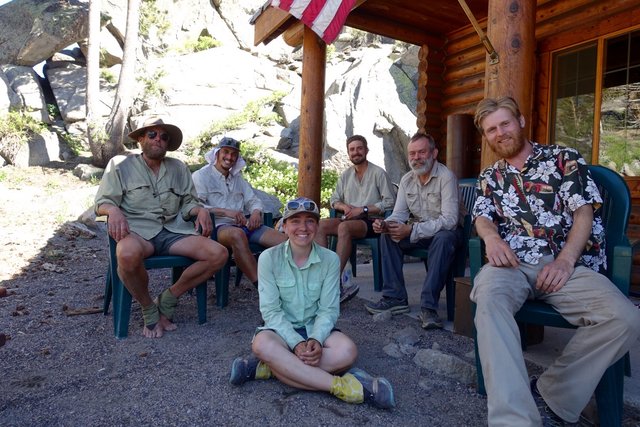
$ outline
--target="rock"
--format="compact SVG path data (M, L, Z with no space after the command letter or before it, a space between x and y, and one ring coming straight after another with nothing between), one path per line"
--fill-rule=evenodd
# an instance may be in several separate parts
M4 287L0 286L0 298L5 297L8 295L7 289Z
M26 144L19 144L14 147L15 149L7 156L10 163L18 167L39 166L45 165L52 161L56 161L60 159L60 148L58 136L56 133L45 130L38 134L33 134ZM5 147L0 147L0 151L5 156Z
M392 313L389 311L385 311L383 312L374 314L372 317L372 321L375 322L386 322L392 319Z
M104 173L104 169L88 164L78 164L73 171L73 175L79 178L84 181L89 181L92 179L100 179Z
M391 357L398 359L403 357L403 353L398 345L394 343L390 343L386 345L383 348L384 353Z
M420 341L420 336L414 327L407 327L395 333L393 337L398 344L403 345L409 345L413 346Z
M46 104L38 76L32 68L26 66L8 65L4 65L0 67L14 93L21 99L20 103L23 111L30 115L36 120L45 123L50 123L49 115L46 109Z
M475 367L450 354L446 354L436 350L430 349L419 349L413 360L416 364L434 373L450 378L452 378L464 384L474 383L476 374Z
M0 38L2 45L0 52L0 64L17 64L31 67L43 61L62 49L88 37L88 1L30 0L15 0L0 6Z

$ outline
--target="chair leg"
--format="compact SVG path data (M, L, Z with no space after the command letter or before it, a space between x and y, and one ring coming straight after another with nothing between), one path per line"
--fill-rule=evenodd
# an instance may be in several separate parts
M111 269L108 267L107 271L105 283L105 289L103 301L103 313L105 316L108 315L112 296L112 290Z
M372 264L374 279L374 290L381 293L383 284L382 271L381 259L380 248L378 244L372 246Z
M447 317L448 321L454 321L455 311L455 282L452 275L450 275L445 286L446 290Z
M357 256L356 245L352 243L352 250L350 255L350 259L352 274L353 278L357 276L357 266L356 268L357 262Z
M235 284L236 288L240 284L242 277L242 271L236 266L235 272L236 271L235 280Z
M475 359L477 379L477 392L481 395L486 396L486 390L485 386L483 373L481 364L477 342L477 332L474 325L473 330L474 341ZM472 319L475 319L476 306L472 302Z
M603 375L595 391L599 422L601 426L620 426L622 421L623 407L624 369L625 360L624 356L608 368Z
M216 303L218 307L223 308L228 304L228 295L229 293L228 284L230 273L230 265L228 261L222 268L222 269L215 274L216 292Z
M199 324L204 324L207 320L207 282L205 281L197 286L196 290L198 310L198 320Z
M123 284L119 278L114 278L113 283L113 313L114 331L116 338L123 339L128 336L128 331L132 300L132 296Z

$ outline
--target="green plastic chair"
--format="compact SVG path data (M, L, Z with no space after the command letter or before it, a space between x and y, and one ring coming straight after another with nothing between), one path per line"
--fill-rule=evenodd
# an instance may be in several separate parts
M631 207L630 191L623 178L615 172L605 167L592 165L588 167L591 175L598 187L603 199L602 216L606 237L607 269L606 275L626 296L629 292L632 257L631 248L626 233ZM624 374L630 375L629 355L627 354L607 369L601 379L595 391L596 400L601 426L620 426L623 412L623 396ZM576 327L567 322L558 312L549 305L540 301L527 301L515 316L520 328L523 349L525 349L524 330L525 324L532 324L575 329ZM472 280L480 270L484 260L483 245L478 237L469 240L470 267ZM476 342L477 391L481 394L486 395L483 375ZM472 304L473 316L475 317L475 304ZM474 338L476 332L474 327Z
M371 247L372 264L374 279L374 291L378 292L382 292L383 281L381 261L381 253L378 235L372 237L356 239L352 239L352 249L349 260L351 267L353 277L357 277L357 247L358 245ZM337 236L330 236L329 248L334 251L336 250L337 242ZM335 218L343 211L338 211L334 209L330 209L330 218ZM385 218L389 216L392 211L388 210L383 214Z
M466 212L464 216L462 244L460 250L456 251L456 255L445 287L447 306L447 319L453 322L455 315L455 283L454 278L465 276L466 265L467 243L472 231L471 217L470 213L475 202L476 194L475 188L477 180L476 178L465 178L458 181L460 198L463 202ZM428 250L418 248L405 252L405 254L413 257L422 259L428 274L428 266L427 262L428 256Z
M232 255L232 251L228 249L229 256L227 261L221 270L215 274L216 294L216 305L221 308L228 306L229 292L229 284L231 267L236 266L235 286L238 286L241 280L242 272L237 267ZM264 246L253 243L249 243L249 247L256 258L266 249ZM273 227L273 214L269 212L265 212L263 215L263 224L269 227ZM215 222L215 215L211 212L211 217L213 224L213 231L211 237L212 239L217 241L217 232Z
M108 315L112 296L113 298L113 313L114 333L117 339L125 339L128 335L128 330L132 299L131 295L120 279L117 272L116 243L114 239L109 236L109 265L106 277L103 311L103 315ZM188 257L168 255L169 256L153 256L144 260L144 265L146 269L172 268L172 284L178 280L184 269L196 261ZM198 318L199 324L206 323L207 317L206 296L207 298L207 283L206 281L197 286L196 291L198 310Z

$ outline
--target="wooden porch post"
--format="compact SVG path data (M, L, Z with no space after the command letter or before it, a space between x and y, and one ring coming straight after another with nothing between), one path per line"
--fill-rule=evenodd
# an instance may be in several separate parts
M304 25L303 49L302 88L300 122L300 134L298 178L298 194L320 203L323 144L324 102L325 69L326 65L326 44L308 27Z
M487 35L499 55L499 62L495 64L490 64L488 53L485 80L485 96L494 98L508 95L513 97L517 102L527 122L525 132L531 134L533 92L535 72L535 51L536 45L535 34L536 0L488 0L488 12ZM481 168L485 168L496 161L497 157L491 150L484 140L482 141Z

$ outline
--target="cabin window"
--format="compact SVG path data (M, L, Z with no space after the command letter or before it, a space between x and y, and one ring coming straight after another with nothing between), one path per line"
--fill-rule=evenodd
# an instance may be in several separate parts
M640 29L629 33L606 38L569 50L558 52L553 56L553 84L550 134L550 141L577 149L589 163L602 164L628 176L640 176Z

